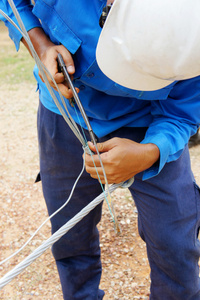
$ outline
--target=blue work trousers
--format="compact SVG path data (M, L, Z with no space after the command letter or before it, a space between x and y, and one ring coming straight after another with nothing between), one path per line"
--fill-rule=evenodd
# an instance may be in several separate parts
M194 180L190 165L190 161L188 147L186 147L179 159L173 162L166 164L160 174L148 180L142 181L142 173L135 176L135 181L130 189L138 211L138 224L139 232L147 247L147 252L151 270L151 300L200 300L200 287L198 263L200 252L200 244L198 238L198 234L200 223L200 191ZM40 156L40 169L43 191L49 214L51 214L66 202L76 179L81 170L83 162L82 157L83 152L82 146L61 116L50 111L40 104L38 112L38 132ZM92 300L103 299L104 292L98 288L101 276L101 263L100 258L99 235L96 226L100 220L102 205L99 205L63 237L53 245L52 251L56 261L65 300ZM68 205L52 219L52 233L57 230L102 192L101 188L97 180L91 178L88 174L84 172ZM100 142L115 137L127 138L139 143L144 137L146 128L122 128L99 140Z

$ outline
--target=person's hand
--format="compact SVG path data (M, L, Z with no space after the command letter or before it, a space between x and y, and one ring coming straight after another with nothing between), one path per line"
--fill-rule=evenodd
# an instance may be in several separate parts
M53 77L57 84L63 96L69 99L73 97L72 92L68 87L63 74L58 71L58 65L57 58L59 52L62 56L64 61L67 68L68 73L72 76L75 72L75 68L73 59L69 51L62 45L56 45L49 39L41 28L34 28L29 31L29 36L38 55L40 59L45 66ZM56 89L54 84L50 77L46 74L50 84L54 89ZM28 49L26 42L22 38L22 41ZM42 80L43 79L40 73L39 74ZM80 91L76 88L77 92Z
M151 167L159 158L159 151L158 147L154 144L140 144L135 142L128 139L118 138L114 138L102 143L97 144L105 170L107 178L109 184L114 183L119 183L127 180L131 178L137 174ZM85 164L86 170L92 178L98 179L97 170L101 181L104 185L105 182L100 162L97 154L94 154L92 158L90 155L86 154L85 160ZM88 144L92 152L96 152L93 144L90 141ZM95 162L96 168L94 165Z
M62 56L64 61L69 75L73 75L75 71L74 63L71 55L69 51L62 45L57 45L59 46L53 44L53 45L49 46L46 50L41 57L41 60L43 63L47 68L53 77L57 84L63 96L69 99L73 96L72 92L69 88L66 81L65 82L64 75L58 70L58 66L57 57L59 52ZM47 76L49 81L52 87L56 89L56 88L52 80ZM80 91L76 88L77 92L79 92Z

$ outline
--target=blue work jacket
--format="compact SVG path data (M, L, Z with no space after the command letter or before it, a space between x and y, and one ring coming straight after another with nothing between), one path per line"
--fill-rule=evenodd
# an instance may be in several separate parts
M159 147L160 153L160 160L159 165L154 166L144 172L143 179L149 178L158 174L166 163L177 159L181 154L191 135L196 132L200 122L200 77L173 83L162 89L154 91L141 91L133 90L123 87L109 79L102 73L97 64L95 55L96 47L101 30L99 23L99 19L102 12L102 8L106 5L106 0L78 0L74 1L68 0L35 0L35 5L31 6L31 1L27 0L14 0L15 3L27 30L37 27L42 27L46 33L55 44L62 44L72 53L76 70L74 76L74 85L80 89L79 96L91 123L92 128L97 136L101 137L121 127L148 127L145 138L141 143L154 143ZM52 99L45 85L39 77L37 65L34 70L34 74L37 81L40 95L40 99L44 106L54 112L59 113L58 109ZM6 21L11 39L13 40L18 51L22 36L15 28ZM11 8L6 0L1 0L0 7L3 10L15 21ZM66 103L69 111L77 123L81 122L82 127L86 127L81 116L79 121L75 112L66 99Z

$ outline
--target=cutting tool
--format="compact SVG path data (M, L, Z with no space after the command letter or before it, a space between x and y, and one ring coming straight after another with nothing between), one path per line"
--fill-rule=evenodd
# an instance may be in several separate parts
M83 107L77 92L73 84L69 74L67 70L67 68L65 64L61 54L59 53L57 58L59 66L60 69L63 74L66 81L73 94L73 98L70 99L70 103L72 106L76 103L78 107L86 125L87 126L90 137L93 144L96 144L96 138L91 126L88 118Z

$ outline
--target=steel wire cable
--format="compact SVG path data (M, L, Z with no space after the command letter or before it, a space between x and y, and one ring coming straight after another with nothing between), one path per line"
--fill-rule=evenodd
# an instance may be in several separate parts
M83 146L84 152L87 151L87 143L84 138L81 134L77 125L71 116L66 106L65 101L53 77L48 70L42 63L39 58L35 50L29 37L25 27L13 2L13 0L8 0L11 7L19 24L20 28L1 10L0 11L1 14L19 31L26 41L34 59L39 69L45 83L51 95L61 114L69 126ZM27 257L15 267L0 279L0 290L7 284L15 277L19 274L37 258L41 255L58 240L72 228L93 209L104 200L105 196L107 197L111 193L118 187L127 187L129 186L123 183L118 184L114 184L110 186L91 202L69 221L64 225L40 246L35 250ZM46 73L50 77L58 91L60 99L62 103L63 107L62 107L55 94L47 78ZM105 180L107 183L107 179L105 176Z
M48 239L41 244L43 245L40 246L35 250L27 257L4 276L0 279L0 289L1 289L6 285L15 277L18 275L35 260L40 256L50 247L57 241L72 228L86 216L92 210L104 200L104 193L101 193L101 194L92 201L86 206L77 214L71 219L66 223ZM120 187L120 184L113 184L113 185L109 187L109 192L112 193L116 188ZM106 189L105 193L109 193Z

